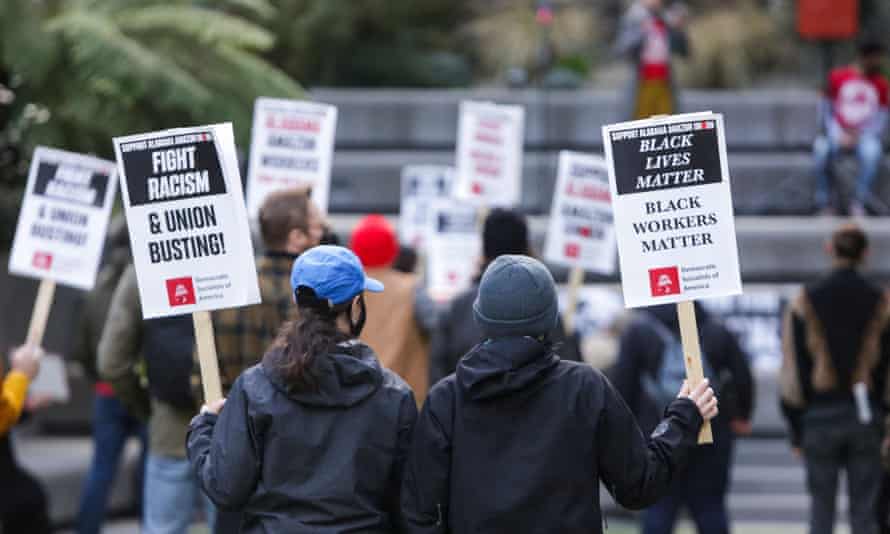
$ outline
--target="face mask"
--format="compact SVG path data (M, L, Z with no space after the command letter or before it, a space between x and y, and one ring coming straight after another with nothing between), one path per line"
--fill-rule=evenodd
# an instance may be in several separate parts
M357 319L353 320L352 305L354 304L350 304L349 315L350 331L353 337L359 337L364 327L366 320L366 307L363 295L359 295L357 299L352 303L357 303L359 307L359 315Z

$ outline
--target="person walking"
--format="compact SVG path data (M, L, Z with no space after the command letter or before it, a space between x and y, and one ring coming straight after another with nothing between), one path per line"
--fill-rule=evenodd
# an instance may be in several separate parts
M48 511L48 506L46 494L38 481L20 466L15 456L9 433L27 407L26 399L28 387L39 372L42 349L27 345L15 349L11 356L11 370L5 375L0 392L0 531L8 533L48 534L52 531Z
M188 457L205 493L220 507L243 510L242 532L335 533L342 532L389 533L395 529L403 460L416 417L416 406L409 386L394 373L381 367L372 349L358 341L366 319L364 292L382 292L383 284L365 275L358 258L346 248L323 245L305 252L293 265L291 283L299 318L287 325L259 364L246 371L235 382L227 398L205 407L192 421L188 437Z
M810 534L827 534L832 532L835 524L839 471L845 471L848 479L851 530L853 534L872 534L877 532L876 505L881 482L880 456L881 438L880 418L886 411L886 403L890 395L890 301L886 293L863 277L859 270L867 254L869 240L857 225L844 225L835 232L827 248L833 263L831 272L821 280L805 287L790 305L785 318L783 337L784 354L780 377L782 409L788 421L792 447L804 459L811 502Z
M189 421L197 405L191 390L191 375L195 342L192 320L188 315L168 317L143 321L136 271L132 263L124 271L112 297L108 318L99 343L98 354L99 378L110 383L114 392L131 413L148 420L149 452L147 456L143 489L143 509L142 532L146 534L186 534L198 508L202 508L209 524L214 525L215 511L209 500L202 496L186 457L185 440Z
M696 449L691 456L689 469L676 477L666 495L643 513L642 520L642 534L672 534L680 511L687 508L700 534L729 534L729 517L726 501L730 480L735 435L748 435L751 430L750 420L753 412L754 384L747 356L732 333L700 304L696 304L695 309L699 330L703 367L721 401L721 415L712 421L714 444ZM640 422L645 433L654 431L679 384L683 382L686 373L676 305L652 306L631 316L629 325L622 334L616 363L608 373L616 388Z
M374 350L383 366L395 372L405 380L413 390L418 406L423 404L429 385L429 349L428 336L435 324L435 306L427 296L416 275L397 271L393 265L399 253L399 246L395 231L382 215L371 215L362 219L353 232L349 246L357 255L370 276L381 281L387 288L386 292L366 295L368 321L360 339Z
M104 265L98 274L95 287L86 297L81 317L81 325L71 358L80 362L85 374L94 383L93 424L93 458L83 486L77 519L77 534L99 534L105 519L108 497L116 475L125 444L133 436L141 441L142 455L137 472L137 488L141 489L144 478L144 463L147 446L147 432L144 422L130 414L115 394L110 383L99 380L97 368L97 355L100 338L107 319L112 297L123 272L131 261L128 232L123 214L114 218L109 226ZM141 509L141 491L137 491L137 509Z
M482 330L474 319L473 306L477 297L479 280L487 267L500 256L509 254L522 255L532 255L527 223L522 215L512 210L498 208L491 211L485 220L482 232L483 255L479 272L472 286L456 296L438 318L431 341L430 358L430 385L434 384L454 372L461 357L466 354L476 345L483 340ZM561 359L573 361L581 361L579 346L577 335L566 335L561 319L557 319L557 325L548 334L552 342L561 345Z
M887 124L890 101L890 84L883 75L884 45L877 41L865 41L859 47L858 59L854 64L832 70L829 76L820 109L823 134L816 139L813 149L817 181L816 206L823 214L835 214L831 196L832 190L831 177L833 161L844 151L850 151L856 154L860 166L854 197L849 209L850 214L856 216L866 216L865 207L874 181L879 173L883 154L883 139Z
M705 381L692 391L684 384L658 429L646 440L628 408L604 375L586 364L562 361L547 334L556 326L558 311L555 282L544 264L527 256L507 255L495 259L483 274L472 312L486 339L461 359L456 373L433 386L417 423L402 489L402 528L407 534L450 533L478 533L603 532L598 488L601 481L622 506L641 509L655 501L684 468L695 446L702 422L717 415L717 400Z
M672 64L672 55L688 56L689 52L689 43L684 30L687 15L685 6L678 4L669 9L665 9L663 0L636 0L621 20L615 47L615 54L628 59L634 71L631 83L628 116L635 119L642 119L655 115L678 113L678 96Z

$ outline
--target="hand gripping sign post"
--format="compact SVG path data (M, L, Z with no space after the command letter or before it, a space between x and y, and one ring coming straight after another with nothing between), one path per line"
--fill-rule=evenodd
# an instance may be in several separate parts
M41 280L28 331L27 343L36 346L41 344L52 302L56 282L88 291L93 287L101 256L110 212L116 189L116 169L114 163L88 156L39 146L34 152L9 263L11 273Z
M248 213L251 218L256 218L266 195L274 191L292 187L311 185L313 201L323 213L327 213L335 132L337 119L337 108L329 105L301 101L266 98L258 98L255 103L247 187L247 203Z
M521 193L522 154L524 130L524 111L522 107L499 105L493 103L465 101L461 102L458 132L455 196L483 208L498 206L510 207L519 204Z
M583 282L585 270L603 274L614 273L616 249L608 171L605 160L597 156L563 150L559 155L558 173L551 212L544 258L549 262L570 267L568 300L564 320L564 326L568 334L574 331L574 320L578 291Z
M179 129L115 138L114 143L121 179L121 187L130 235L143 312L145 319L192 313L206 402L210 403L222 397L210 310L254 304L260 300L253 250L241 185L231 124L226 124Z
M429 239L429 231L432 227L430 221L432 217L432 204L438 200L450 198L454 179L454 168L449 166L429 165L411 165L403 167L401 178L401 201L399 223L399 238L402 243L406 243L418 250L425 248Z
M704 379L693 301L702 298L736 295L742 292L722 115L710 113L695 113L616 124L602 127L606 157L608 162L623 289L626 306L634 307L677 302L688 380L693 388ZM705 425L699 439L700 443L712 443L710 425Z

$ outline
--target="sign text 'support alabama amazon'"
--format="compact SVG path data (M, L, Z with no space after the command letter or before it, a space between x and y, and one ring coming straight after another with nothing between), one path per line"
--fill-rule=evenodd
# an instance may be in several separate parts
M722 116L710 113L696 113L610 125L603 128L605 150L608 163L624 295L627 307L638 307L741 293L741 284Z
M260 302L252 246L234 150L234 142L230 124L173 130L114 139L122 183L122 191L145 318L150 318L245 305Z

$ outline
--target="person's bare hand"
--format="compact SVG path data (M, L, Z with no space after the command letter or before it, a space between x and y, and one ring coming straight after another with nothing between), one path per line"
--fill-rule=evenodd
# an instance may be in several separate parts
M792 446L791 451L794 457L799 460L802 459L803 455L802 450L800 447L796 447Z
M43 352L41 348L31 345L25 345L14 349L11 358L11 364L12 370L21 372L27 376L32 380L37 376L40 368L40 362Z
M29 395L24 406L26 411L33 412L39 411L44 409L55 403L55 399L50 395L42 394L36 395Z
M222 398L209 404L205 404L202 408L201 413L210 413L218 415L222 409L225 403L226 399Z
M734 419L730 421L730 427L733 433L737 436L749 436L752 432L752 425L750 421L741 419Z
M688 382L684 382L678 398L688 398L694 402L703 418L706 422L712 419L719 413L718 406L718 402L713 389L709 387L709 382L706 378L695 389L690 389Z

